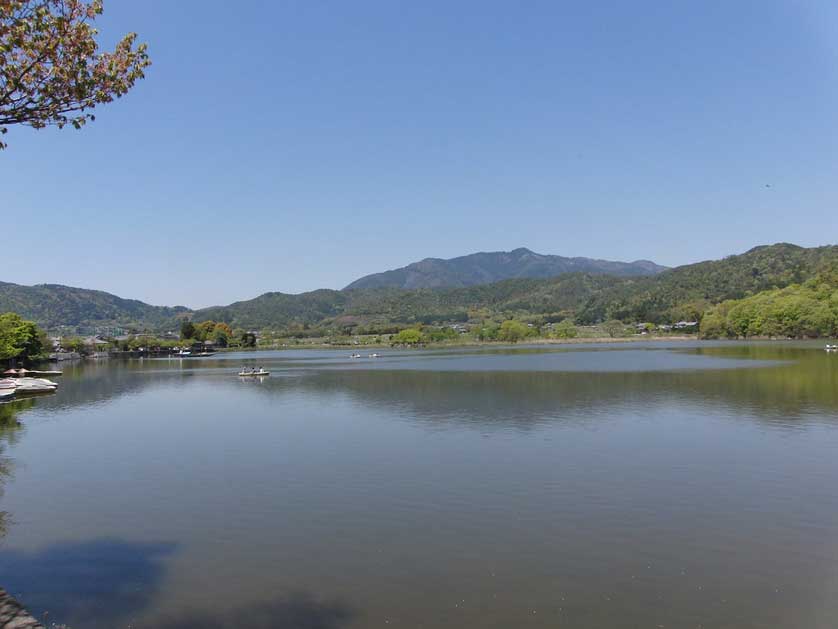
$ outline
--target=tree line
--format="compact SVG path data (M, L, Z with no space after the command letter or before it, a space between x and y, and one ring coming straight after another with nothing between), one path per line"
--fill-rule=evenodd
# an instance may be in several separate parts
M234 330L226 323L209 320L198 323L194 323L185 319L181 324L180 337L182 343L191 345L196 343L210 341L218 347L226 347L233 345L244 347L255 347L257 342L256 335L252 332L240 329Z
M765 291L739 300L727 300L707 310L701 321L701 335L705 338L741 338L758 337L803 338L834 337L838 335L838 283L832 281L831 277L820 276L800 284L794 284L783 288Z

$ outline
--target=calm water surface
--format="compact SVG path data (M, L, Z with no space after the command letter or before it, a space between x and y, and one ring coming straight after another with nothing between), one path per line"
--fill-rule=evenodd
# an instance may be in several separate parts
M0 545L0 582L38 614L78 629L163 628L347 629L360 627L627 628L644 627L835 628L838 618L838 356L821 351L822 344L735 344L729 343L385 352L381 359L350 360L349 352L299 351L218 356L210 359L88 362L67 368L56 396L0 406L4 528ZM242 363L271 369L271 378L246 381L233 375Z

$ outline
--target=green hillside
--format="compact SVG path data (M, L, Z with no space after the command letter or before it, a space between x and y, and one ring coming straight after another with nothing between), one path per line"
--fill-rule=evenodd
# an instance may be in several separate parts
M234 303L228 306L209 307L196 312L192 320L197 322L211 320L227 323L234 327L248 328L283 327L292 323L307 324L316 324L328 318L341 315L348 300L348 295L341 291L321 289L296 295L274 292L266 293L253 299Z
M815 248L804 248L791 244L782 243L773 245L756 247L743 254L674 268L651 278L642 278L625 282L606 293L591 296L576 314L581 323L615 318L626 321L640 321L663 322L675 319L697 319L711 305L730 299L739 299L763 291L802 282L838 264L838 246L827 246Z
M137 300L124 299L106 292L48 284L28 286L0 282L0 312L15 312L45 328L52 329L62 326L81 328L114 325L155 330L178 327L177 318L189 313L189 309L152 306Z

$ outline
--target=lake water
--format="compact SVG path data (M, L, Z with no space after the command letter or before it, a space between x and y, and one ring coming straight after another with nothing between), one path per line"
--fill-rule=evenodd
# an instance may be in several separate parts
M87 362L66 368L58 395L0 406L5 534L0 542L0 582L40 616L78 629L147 628L347 629L360 627L497 628L833 628L838 626L838 355L824 353L821 344L646 344L384 352L381 358L351 360L351 350L226 354L211 358ZM242 363L272 370L265 380L241 380L234 374Z

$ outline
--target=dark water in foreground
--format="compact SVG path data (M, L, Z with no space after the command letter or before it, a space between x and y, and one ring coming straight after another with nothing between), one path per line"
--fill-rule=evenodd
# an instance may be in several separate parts
M91 362L67 369L57 396L0 407L4 484L5 535L0 543L0 582L36 612L78 629L111 627L325 629L365 627L622 628L644 627L831 628L838 626L838 356L821 351L822 344L684 345L658 344L444 352L388 352L380 359L349 360L349 351L265 353L204 359ZM265 381L242 381L233 375L243 360L273 370Z

